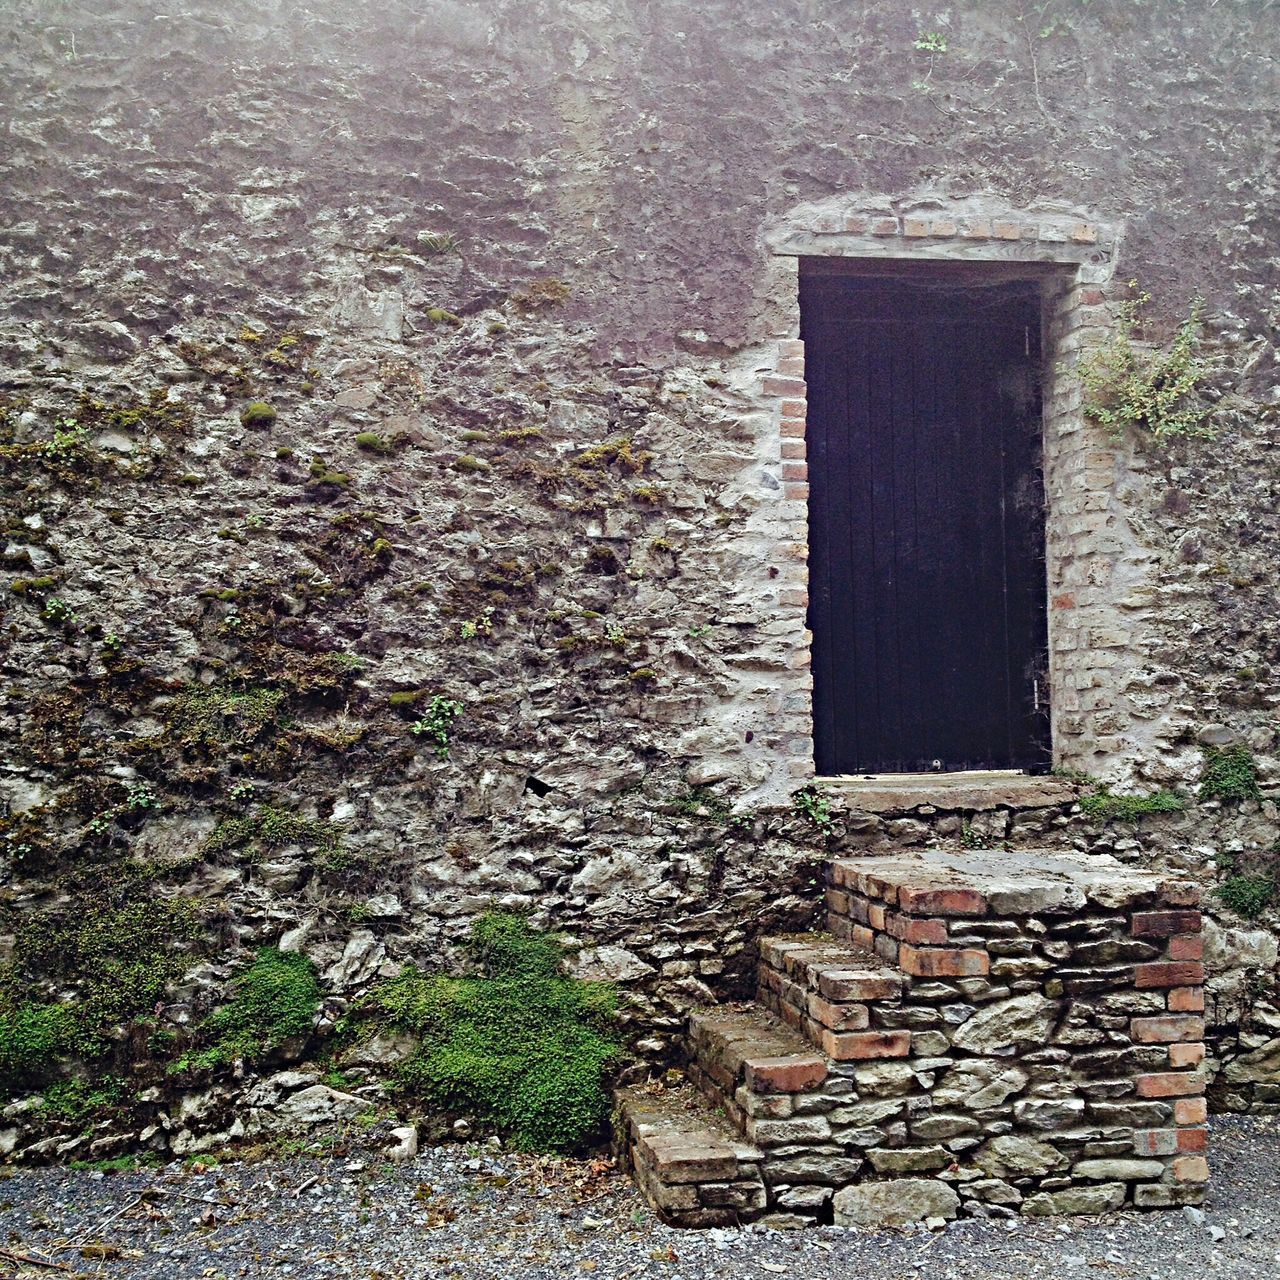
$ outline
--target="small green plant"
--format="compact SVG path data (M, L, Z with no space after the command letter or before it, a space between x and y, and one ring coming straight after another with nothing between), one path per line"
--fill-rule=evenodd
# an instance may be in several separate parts
M237 784L229 790L229 798L233 803L244 805L249 804L254 798L256 791L256 785L250 781L245 781Z
M567 1152L582 1147L599 1135L608 1117L607 1071L620 1055L613 1027L618 999L612 985L575 980L560 974L565 948L557 937L535 930L521 917L493 912L476 921L467 947L480 972L466 977L430 976L410 967L365 999L361 1012L417 1038L420 1046L398 1070L397 1085L450 1112L473 1115L507 1133L519 1149Z
M379 434L374 432L359 432L354 438L357 447L364 451L386 454L393 452L394 446Z
M1079 802L1084 813L1093 819L1104 822L1116 821L1137 822L1143 817L1154 814L1183 812L1186 807L1186 798L1176 792L1164 789L1145 795L1115 795L1105 786L1099 786L1095 791L1082 797Z
M1172 341L1163 349L1146 348L1134 337L1151 295L1137 292L1118 305L1115 325L1109 341L1082 356L1077 367L1085 392L1084 413L1118 439L1129 429L1136 429L1158 444L1177 438L1210 438L1216 433L1208 422L1209 410L1201 405L1196 395L1206 373L1197 353L1203 306L1199 298L1193 301L1187 318L1181 323ZM1130 290L1136 290L1136 281L1129 281Z
M160 808L160 801L149 783L143 782L131 787L126 798L125 805L128 810L135 812L143 812Z
M815 787L810 786L797 791L792 798L792 806L795 813L805 817L816 826L824 830L830 828L834 821L831 811L829 797Z
M243 426L254 428L263 428L271 426L277 419L277 411L269 404L263 401L254 401L245 406L240 413L240 420Z
M965 849L980 849L984 847L985 842L982 836L975 831L970 820L964 819L961 824L960 837L961 847Z
M481 636L487 637L492 636L494 608L490 606L483 609L478 617L465 620L460 624L460 635L465 640L471 640Z
M410 732L417 736L425 736L434 743L434 751L438 758L444 759L449 756L449 736L453 721L465 711L463 703L438 694L432 697L423 716L410 726Z
M70 625L76 621L77 615L69 605L59 597L49 597L45 602L42 615L45 620L57 626Z
M930 32L921 32L915 41L914 46L917 50L932 53L930 54L944 53L948 51L948 42L945 35L936 31Z
M1274 878L1270 875L1235 874L1227 877L1212 892L1228 908L1247 919L1256 919L1269 907L1275 897L1276 885Z
M1200 800L1217 800L1228 803L1259 799L1260 795L1256 762L1250 749L1242 744L1223 748L1204 747L1204 763L1199 792Z
M416 239L421 253L428 256L441 256L454 251L458 244L456 237L450 233L438 233L427 231L422 231L417 234Z
M215 1038L213 1044L177 1064L179 1069L212 1069L239 1059L251 1061L269 1054L289 1038L304 1038L311 1033L321 994L314 966L305 955L264 948L237 982L231 1002L209 1016L200 1031Z

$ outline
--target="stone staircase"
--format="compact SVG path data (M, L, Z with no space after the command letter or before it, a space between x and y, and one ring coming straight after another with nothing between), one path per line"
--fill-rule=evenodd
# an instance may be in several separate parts
M685 1082L677 1088L634 1087L619 1092L616 1144L650 1204L673 1225L714 1226L764 1218L779 1225L813 1221L875 1226L929 1218L1100 1213L1123 1207L1162 1207L1200 1202L1207 1179L1203 1059L1203 980L1197 886L1133 869L1110 858L1042 851L925 852L834 861L828 866L827 933L760 939L757 1002L700 1009L689 1017Z

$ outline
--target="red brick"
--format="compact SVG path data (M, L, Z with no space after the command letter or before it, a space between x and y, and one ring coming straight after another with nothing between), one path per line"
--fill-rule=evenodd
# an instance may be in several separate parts
M806 481L808 477L807 462L802 461L798 462L784 462L782 466L782 476L784 481Z
M863 215L845 215L842 226L843 231L848 234L865 234L868 229L868 219Z
M1078 243L1095 243L1098 237L1097 228L1094 224L1078 223L1073 226L1071 233L1072 240Z
M985 913L988 905L985 897L979 892L969 889L922 889L902 887L899 893L899 904L902 910L914 915L959 916L978 916Z
M1205 1123L1207 1119L1207 1101L1202 1097L1178 1099L1174 1104L1174 1122L1179 1125L1196 1125Z
M794 1093L809 1090L822 1083L827 1077L827 1065L823 1059L815 1055L801 1057L751 1058L745 1059L745 1079L748 1088L757 1093Z
M1183 1182L1203 1183L1209 1181L1209 1167L1206 1159L1201 1156L1183 1156L1174 1160L1172 1168L1175 1180Z
M1168 1053L1170 1066L1175 1069L1193 1068L1199 1065L1205 1058L1205 1046L1203 1042L1195 1043L1178 1043L1170 1045Z
M1106 299L1105 294L1101 289L1093 288L1087 288L1081 291L1079 300L1080 304L1086 306L1096 306L1105 303Z
M806 397L806 384L803 379L773 376L763 378L762 389L763 394L767 396L794 397Z
M1135 980L1134 985L1138 988L1153 988L1201 985L1204 980L1204 969L1202 964L1197 962L1152 962L1136 965L1135 970Z
M1177 1130L1177 1150L1186 1153L1201 1153L1208 1149L1208 1129L1201 1127L1185 1128Z
M1018 223L1003 221L995 221L992 225L992 233L995 238L1000 239L1015 240L1021 237L1021 229Z
M1205 1000L1203 986L1195 987L1180 987L1172 989L1168 992L1168 1004L1171 1011L1178 1012L1202 1012L1205 1007Z
M979 219L964 223L961 232L965 238L982 239L991 238L992 228L989 220Z
M1201 913L1196 910L1179 910L1175 911L1140 912L1134 914L1132 932L1135 937L1170 937L1181 934L1195 934L1200 932L1202 923Z
M898 220L893 217L881 217L873 220L870 225L870 233L877 236L895 235L898 233Z
M809 496L809 484L798 483L784 483L783 490L785 500L807 501ZM812 775L812 766L808 771L804 776Z
M783 359L798 356L803 356L805 351L805 342L801 339L782 339L777 344L778 358Z
M886 918L886 907L880 903L873 903L869 905L868 919L867 923L874 929L881 931L885 930Z
M955 221L948 219L931 219L929 225L931 235L937 237L954 237L957 233L957 225Z
M1203 1093L1205 1086L1204 1080L1198 1074L1189 1072L1143 1074L1136 1077L1136 1087L1138 1096L1144 1098L1160 1098L1197 1095Z
M894 977L886 977L849 970L829 970L818 974L819 991L825 998L835 1001L862 1001L897 998L901 995L902 985L901 979Z
M1052 608L1057 609L1072 609L1076 607L1076 597L1070 593L1056 594L1052 597L1051 604Z
M826 1000L818 995L809 995L807 1005L810 1016L827 1029L842 1032L866 1030L869 1026L869 1010L867 1005L856 1003L837 1003Z
M1130 1026L1131 1033L1135 1041L1146 1044L1179 1041L1198 1041L1203 1039L1205 1028L1204 1018L1195 1016L1182 1015L1174 1016L1132 1018Z
M948 939L946 920L941 919L913 918L891 913L887 917L885 927L890 934L901 941L913 944L936 945L945 945Z
M913 976L929 977L968 976L984 976L989 972L990 962L988 954L984 951L969 949L917 948L903 943L900 949L898 961L903 971Z
M908 1031L880 1032L856 1032L840 1034L824 1030L822 1037L822 1048L835 1061L855 1061L860 1060L907 1057L910 1052L912 1034Z
M929 235L929 224L926 219L917 217L908 217L903 219L902 234L909 237L923 237Z
M1169 959L1175 961L1198 961L1203 959L1204 943L1203 937L1199 935L1180 935L1170 939L1168 949Z
M784 419L780 425L780 435L784 438L793 438L804 439L806 434L806 422L802 419Z
M876 935L874 931L862 924L854 923L850 925L849 940L854 946L869 951L873 948Z
M832 887L828 887L825 892L825 901L828 909L844 915L849 914L849 895L842 890Z
M783 418L798 418L803 419L807 413L807 400L803 398L782 399L779 408Z
M782 376L804 379L805 361L803 355L798 356L780 358L776 365L775 372Z
M783 460L805 460L807 456L807 448L803 438L784 438L781 442L780 454Z

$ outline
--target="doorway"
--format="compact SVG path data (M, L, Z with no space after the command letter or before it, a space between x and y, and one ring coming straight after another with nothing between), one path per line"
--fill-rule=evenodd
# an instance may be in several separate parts
M800 308L808 398L809 546L815 764L818 775L1005 769L1046 772L1050 765L1041 391L1041 285L1033 268L983 264L857 262L831 258L800 259Z

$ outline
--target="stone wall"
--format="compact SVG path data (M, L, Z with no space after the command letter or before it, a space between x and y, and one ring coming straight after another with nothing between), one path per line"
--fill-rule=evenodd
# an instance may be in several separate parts
M1152 289L1159 329L1203 293L1219 439L1153 453L1082 427L1113 550L1085 586L1133 618L1122 650L1082 633L1106 678L1081 709L1082 760L1119 783L1196 787L1203 743L1247 742L1274 780L1276 480L1275 203L1266 198L1276 104L1274 27L1255 4L1060 6L1042 33L1028 31L1015 4L964 4L937 18L947 52L918 49L920 23L899 5L573 3L387 4L366 15L334 2L101 7L14 0L3 24L3 549L0 819L7 878L3 931L19 993L73 996L80 978L36 962L31 920L55 931L105 898L196 904L159 1020L180 1037L216 1004L255 947L280 943L314 957L328 994L323 1031L355 995L408 960L440 964L484 907L528 908L584 943L583 969L622 981L639 1052L661 1061L688 1006L750 983L759 934L812 922L814 886L827 851L961 842L967 830L1109 850L1211 882L1224 848L1262 860L1277 831L1270 801L1102 831L1069 807L844 813L828 831L789 807L807 766L803 519L784 379L795 378L794 267L768 240L799 209L872 191L895 219L910 201L1067 205L1124 228L1116 269ZM1207 922L1211 1036L1227 1103L1255 1106L1273 1086L1280 1019L1266 997L1277 959L1269 927ZM413 730L437 697L461 703L446 747ZM147 1073L121 1037L94 1070Z

